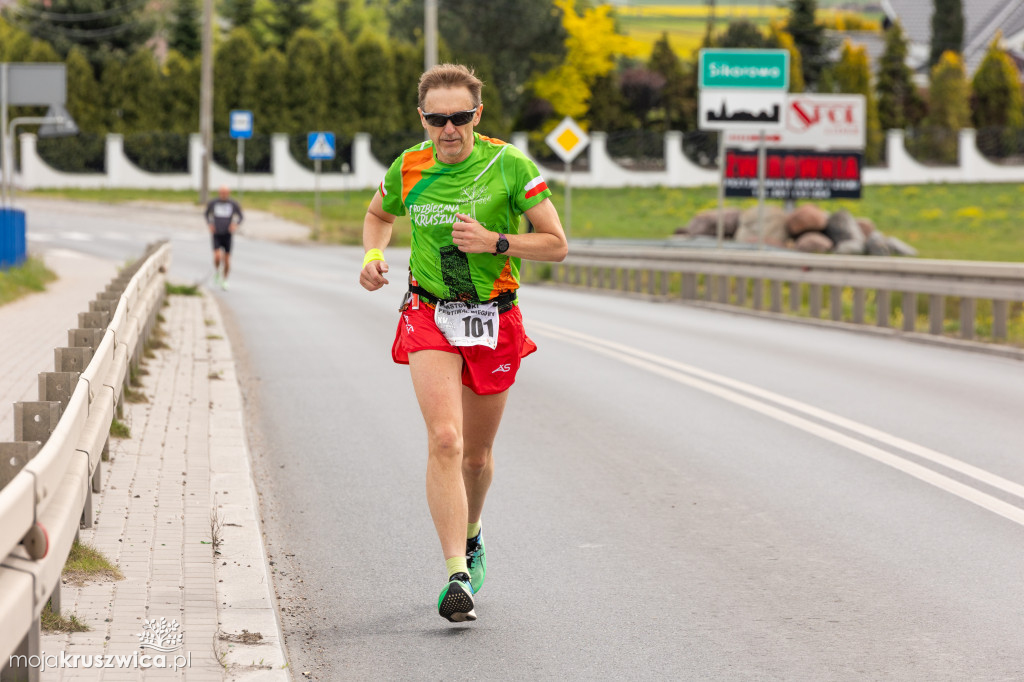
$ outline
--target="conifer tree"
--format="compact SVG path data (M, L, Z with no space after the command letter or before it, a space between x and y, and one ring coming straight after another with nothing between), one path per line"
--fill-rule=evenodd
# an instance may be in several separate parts
M288 42L285 53L288 69L288 102L291 115L296 127L295 132L304 133L325 130L327 109L327 56L324 43L311 29L299 29Z
M865 95L866 128L865 159L868 164L875 164L881 159L883 137L880 125L877 105L871 85L870 65L866 49L862 46L854 46L847 40L843 47L840 60L833 71L838 92Z
M381 38L365 32L354 45L354 52L359 76L358 87L359 94L355 108L362 123L363 132L381 136L392 134L400 128L399 117L396 105L398 99L392 54Z
M130 85L122 95L122 115L125 133L131 133L154 130L162 116L159 105L159 71L155 56L149 48L141 47L134 52L124 64L123 80Z
M997 34L989 46L988 50L972 81L972 118L974 127L979 131L978 144L984 153L999 157L1005 156L1017 147L1017 139L1024 128L1024 98L1021 91L1018 71L1013 61L1000 46L1001 36Z
M173 133L188 134L198 130L199 65L196 59L188 59L176 51L171 50L166 57L163 67L163 77L161 81L160 96L163 117L160 129Z
M172 15L172 20L168 44L169 48L177 51L188 59L193 58L201 52L201 21L200 10L196 0L175 0Z
M260 52L253 66L254 85L257 95L253 108L255 121L260 130L270 133L283 133L294 132L295 127L288 104L288 66L285 57L275 47Z
M816 90L823 71L828 64L828 45L824 31L824 26L816 21L817 0L790 0L790 14L785 29L792 37L795 45L801 56L802 77L806 88Z
M938 63L932 68L928 115L925 120L925 149L930 150L936 160L948 164L957 163L958 135L960 130L970 125L970 89L962 59L958 54L950 51L943 54Z
M934 0L934 11L931 21L931 40L929 65L933 66L937 64L944 52L949 51L956 53L961 53L963 48L964 26L962 0Z
M229 112L234 109L242 109L251 110L257 97L257 93L253 76L253 68L259 49L247 28L235 28L218 48L215 54L214 65L214 130L220 132L225 132L230 128Z
M49 42L61 57L65 57L74 45L79 45L94 66L103 61L105 52L116 51L132 54L153 36L156 25L146 12L145 3L129 2L122 0L32 0L22 4L20 13L26 30L34 37Z
M663 33L661 38L654 44L648 66L653 71L665 78L665 84L661 93L661 102L664 112L665 130L674 129L680 129L684 127L684 115L688 107L686 91L686 76L681 61L670 45L667 33ZM692 107L696 103L688 102Z
M885 49L879 60L876 78L877 85L879 120L882 130L901 129L917 125L924 116L924 104L917 87L913 82L912 72L906 63L907 51L907 42L899 22L895 22L885 32Z

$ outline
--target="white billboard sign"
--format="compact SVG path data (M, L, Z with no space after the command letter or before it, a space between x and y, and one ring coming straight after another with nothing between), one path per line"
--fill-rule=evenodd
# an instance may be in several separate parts
M854 94L806 94L798 93L788 95L784 110L782 128L765 134L765 146L790 149L819 149L864 150L866 137L866 107L864 95ZM744 130L729 130L725 135L726 146L730 148L755 148L761 140L758 131Z
M699 93L699 128L703 130L781 130L783 123L783 112L786 102L786 92L781 90L722 89L702 89Z

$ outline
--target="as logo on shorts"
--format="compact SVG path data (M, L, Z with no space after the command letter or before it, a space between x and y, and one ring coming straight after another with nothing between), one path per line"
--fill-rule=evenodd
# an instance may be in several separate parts
M496 369L492 371L492 374L500 372L511 372L511 367L509 362L505 364L499 365Z
M405 322L406 329L407 333L414 333L414 328L411 323L408 315L403 315Z

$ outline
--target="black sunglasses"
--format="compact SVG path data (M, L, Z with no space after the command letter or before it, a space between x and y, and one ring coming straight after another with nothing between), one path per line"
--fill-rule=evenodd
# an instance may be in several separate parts
M451 114L429 113L424 113L423 116L428 125L435 127L443 127L450 121L455 126L460 126L468 124L473 118L478 109L474 108L469 110L456 112Z

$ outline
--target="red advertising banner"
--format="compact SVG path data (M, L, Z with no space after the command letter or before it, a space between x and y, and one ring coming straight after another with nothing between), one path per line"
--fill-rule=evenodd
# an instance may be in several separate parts
M807 150L779 149L766 149L765 197L769 199L802 199L861 198L861 173L864 155L858 151L845 151L823 152ZM725 163L725 197L758 197L758 155L756 151L733 149L727 149Z

